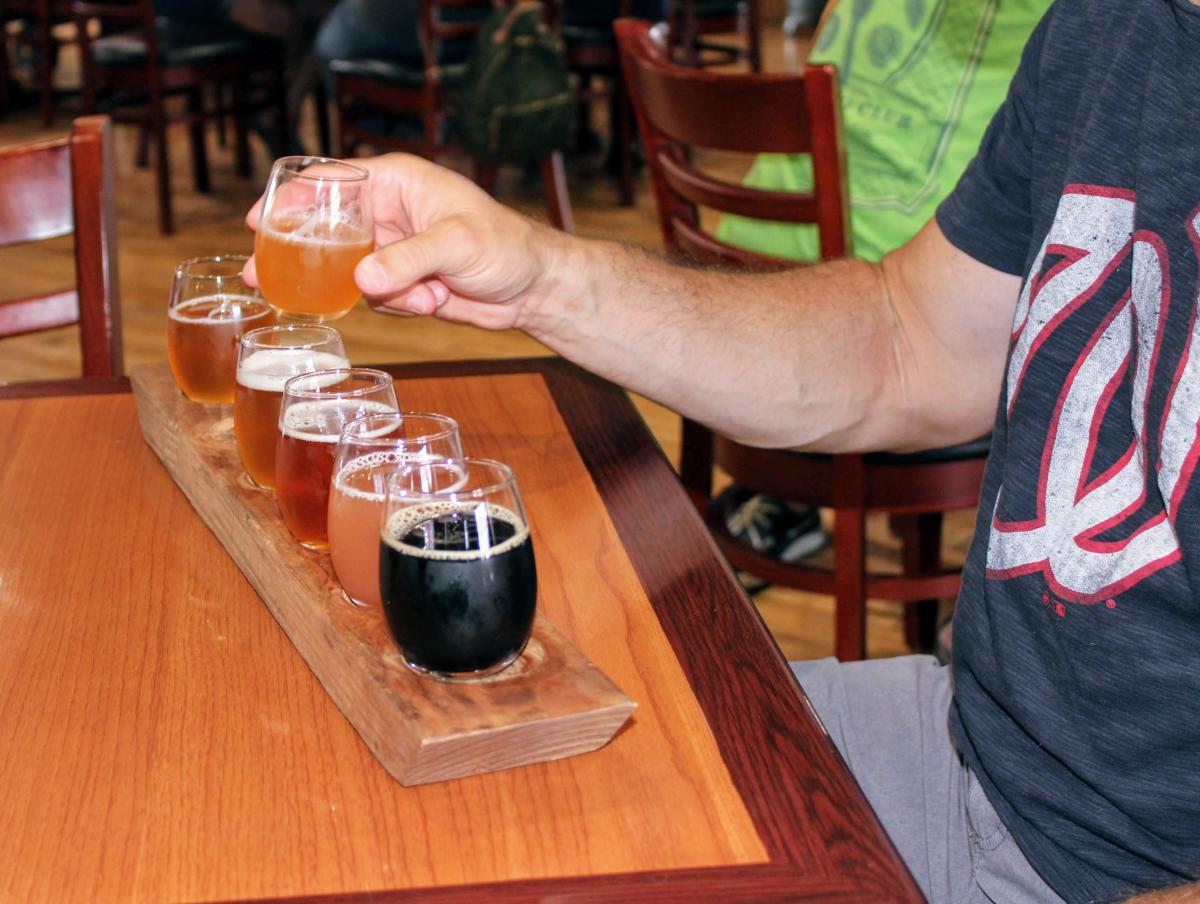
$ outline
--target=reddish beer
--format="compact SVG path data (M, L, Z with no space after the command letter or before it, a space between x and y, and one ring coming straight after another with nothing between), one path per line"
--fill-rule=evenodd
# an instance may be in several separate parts
M325 549L328 545L327 514L330 484L337 441L345 425L360 416L397 411L397 404L390 376L380 371L357 368L319 371L291 378L285 386L279 423L280 437L277 445L275 474L277 499L283 519L299 543L309 549Z

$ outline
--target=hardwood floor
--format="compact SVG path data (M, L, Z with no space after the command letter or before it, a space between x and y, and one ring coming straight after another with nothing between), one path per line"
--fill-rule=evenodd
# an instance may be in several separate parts
M241 220L263 186L270 162L264 148L256 142L254 177L246 182L235 177L232 148L220 148L210 134L211 193L200 195L191 188L187 136L181 127L172 127L170 147L178 234L163 238L157 232L152 170L135 167L136 131L127 127L116 129L120 278L126 366L165 359L165 314L174 265L187 258L218 253L249 253L253 239ZM538 342L516 332L490 333L436 321L382 317L360 308L338 323L354 362L412 361L525 356L549 353ZM598 160L571 166L570 187L578 234L661 247L652 199L642 175L635 208L618 208L615 181L601 170ZM771 587L755 600L786 656L795 659L830 655L832 648L833 607L830 598ZM0 382L75 376L78 372L77 334L73 328L4 341L0 364ZM6 276L2 297L54 287L71 278L70 241L57 241L0 250L0 264ZM60 105L59 119L51 130L42 130L33 107L6 112L0 120L0 145L65 133L76 105L69 100ZM876 657L906 653L898 605L871 603L868 630L870 654ZM641 398L634 400L667 455L675 462L678 450L678 417L660 406ZM784 38L777 28L767 29L764 49L767 69L792 69L804 59L805 43ZM535 216L541 216L540 188L527 186L517 172L502 173L497 192L504 201ZM961 560L969 540L973 513L967 512L949 518L945 551L948 560ZM896 565L895 544L882 521L870 527L870 542L880 564ZM64 82L71 83L70 52L62 64Z

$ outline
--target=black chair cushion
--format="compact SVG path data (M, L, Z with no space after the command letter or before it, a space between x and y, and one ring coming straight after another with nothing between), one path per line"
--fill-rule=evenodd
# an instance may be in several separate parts
M335 74L359 77L381 82L399 87L419 88L425 84L425 72L419 68L382 60L369 59L337 60L331 62L330 67ZM457 63L441 66L442 84L453 87L461 83L465 75L466 63Z
M605 26L577 25L563 25L561 31L564 42L569 45L587 45L606 46L615 45L616 39L610 23Z
M171 20L161 17L155 21L160 64L167 66L183 66L200 64L251 51L252 41L249 35L234 27ZM141 31L120 33L100 38L92 43L93 59L101 65L138 67L145 65L147 57L146 43Z

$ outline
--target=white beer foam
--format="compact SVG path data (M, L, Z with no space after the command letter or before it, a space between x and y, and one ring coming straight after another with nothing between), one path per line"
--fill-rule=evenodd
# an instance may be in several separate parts
M439 561L468 561L509 552L527 540L530 531L511 510L493 503L486 504L488 515L493 520L505 521L513 526L516 532L511 538L486 550L440 550L424 549L404 544L401 540L412 530L425 522L444 515L458 512L473 513L481 506L478 502L470 503L448 501L425 503L396 511L388 520L382 532L382 540L400 554Z
M351 421L361 416L389 413L396 410L383 402L354 399L324 399L297 402L289 406L282 415L281 432L286 436L301 441L334 444L338 441L342 428ZM386 428L378 434L386 433Z
M349 497L381 503L386 497L386 479L391 467L403 463L434 460L439 457L423 451L404 451L396 449L389 449L372 452L355 458L346 463L334 476L333 485L337 491ZM381 468L388 468L377 475L373 475L374 492L349 485L348 481L363 472ZM459 485L466 481L463 473L463 479ZM370 434L359 434L364 437Z
M242 360L237 371L237 382L247 388L260 391L282 393L285 382L293 376L318 370L345 368L350 367L349 358L329 352L315 352L311 350L298 348L270 348L255 351ZM331 385L345 377L331 375L325 385Z
M270 314L270 308L262 299L246 295L206 295L169 308L168 314L171 319L188 324L225 323L241 320L251 321ZM212 306L212 310L202 317L186 316L185 312L204 305ZM260 309L255 312L243 315L243 308Z

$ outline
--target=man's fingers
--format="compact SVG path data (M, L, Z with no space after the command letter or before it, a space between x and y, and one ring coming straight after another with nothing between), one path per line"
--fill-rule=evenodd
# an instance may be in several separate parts
M258 283L254 256L251 255L244 266L242 274L244 280L247 285L253 288L258 287Z
M384 246L360 261L355 271L355 281L364 294L375 297L396 296L435 275L455 275L470 258L472 241L463 226L451 218L439 222L424 231Z

